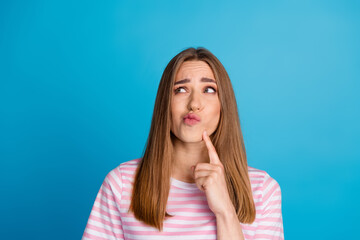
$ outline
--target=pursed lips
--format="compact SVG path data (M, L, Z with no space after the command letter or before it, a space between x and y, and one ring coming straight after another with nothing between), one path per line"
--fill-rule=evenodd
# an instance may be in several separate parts
M190 113L186 115L185 116L183 119L184 123L188 124L189 125L194 125L200 122L201 121L200 117L195 114L192 114Z

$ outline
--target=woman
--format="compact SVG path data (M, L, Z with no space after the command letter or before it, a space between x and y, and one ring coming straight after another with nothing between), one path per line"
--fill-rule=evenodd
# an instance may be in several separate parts
M122 163L107 175L98 193L82 239L219 239L224 240L235 239L283 239L283 227L281 209L281 192L278 183L265 172L248 166L235 97L229 77L224 67L212 53L203 48L190 48L181 52L171 60L164 71L158 89L150 131L143 157Z

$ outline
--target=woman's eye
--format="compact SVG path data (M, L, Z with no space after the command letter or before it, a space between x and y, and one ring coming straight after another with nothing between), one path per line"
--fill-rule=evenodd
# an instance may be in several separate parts
M182 87L179 87L174 90L175 94L179 93L183 93L186 92L186 88ZM207 93L216 93L216 89L212 87L206 87L204 91Z
M181 89L186 90L182 87L179 87L175 89L175 94L181 92Z
M215 88L211 87L206 87L205 91L208 89L210 89L210 93L215 93L216 92ZM209 92L209 91L208 90L208 92Z

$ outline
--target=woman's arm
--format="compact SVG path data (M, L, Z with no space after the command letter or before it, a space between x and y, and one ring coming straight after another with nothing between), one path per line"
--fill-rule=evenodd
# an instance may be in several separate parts
M239 221L234 208L231 210L229 210L229 212L224 214L220 214L216 215L217 227L217 239L220 240L230 240L228 239L235 240L243 240L245 239L243 235L242 228Z
M118 208L119 204L119 198L121 195L121 175L119 178L113 169L106 177L98 193L86 226L82 239L83 240L103 239L120 240L124 239L123 231L122 226L122 222L120 216L120 212Z
M234 207L229 195L226 183L224 168L220 160L215 148L205 130L203 133L203 139L205 142L208 149L210 162L208 163L198 163L193 169L193 174L196 184L200 190L205 192L209 207L216 217L217 225L217 239L224 240L244 240L241 226Z
M264 181L262 189L262 197L260 214L258 227L257 227L255 235L255 239L283 240L284 238L283 222L282 215L282 207L281 190L278 182L267 174L264 176Z

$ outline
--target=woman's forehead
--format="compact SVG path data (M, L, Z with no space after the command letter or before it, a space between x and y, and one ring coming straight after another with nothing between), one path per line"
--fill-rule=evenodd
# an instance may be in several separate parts
M196 60L194 61L186 61L182 63L176 75L176 80L180 80L180 78L190 78L196 76L201 75L201 77L205 77L215 79L213 72L209 65L205 62L203 61Z

